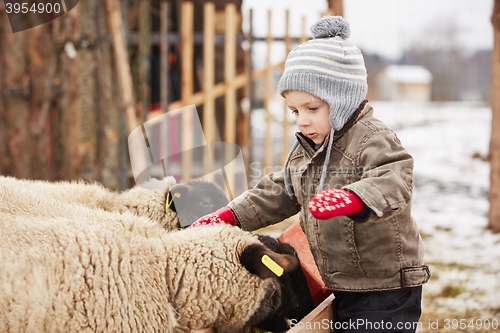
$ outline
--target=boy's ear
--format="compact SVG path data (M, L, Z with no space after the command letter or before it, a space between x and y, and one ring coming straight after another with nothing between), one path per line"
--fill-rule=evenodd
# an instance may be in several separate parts
M179 184L172 187L167 194L166 198L167 204L171 210L177 213L178 210L182 210L188 203L187 197L189 193L189 188L183 184Z
M280 254L273 251L261 244L252 244L245 248L240 257L240 262L249 272L258 276L263 279L274 277L278 277L285 272L290 272L296 269L299 264L298 259L292 255L286 254Z

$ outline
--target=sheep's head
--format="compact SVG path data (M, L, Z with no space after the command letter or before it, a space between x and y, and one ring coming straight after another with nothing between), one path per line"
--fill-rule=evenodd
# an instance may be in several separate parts
M282 287L281 292L272 294L270 298L262 300L261 307L250 320L252 326L268 331L275 332L283 332L288 330L293 318L297 323L315 307L309 290L305 276L299 264L297 255L293 247L288 244L281 243L272 237L259 235L258 238L266 247L250 246L245 250L240 259L243 266L251 273L256 274L262 278L278 278ZM264 255L270 256L284 271L282 275L278 277L267 267L261 262Z
M180 227L186 227L204 215L211 213L228 204L228 200L223 190L215 183L199 180L192 180L172 186L168 195L167 201L172 201L170 208L177 213Z
M176 231L168 235L169 256L174 264L169 264L166 278L168 289L173 296L171 302L179 314L178 323L179 327L193 330L211 327L220 333L242 333L253 327L257 327L275 332L282 332L288 330L291 319L299 320L314 307L305 278L294 250L290 246L280 243L275 239L268 236L259 236L232 226L204 226ZM275 265L266 265L263 261L263 257Z

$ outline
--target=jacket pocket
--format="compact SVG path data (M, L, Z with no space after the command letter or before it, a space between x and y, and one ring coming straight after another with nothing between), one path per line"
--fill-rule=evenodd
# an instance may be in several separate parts
M374 223L354 223L355 238L357 246L361 259L361 265L368 278L381 278L394 276L401 267L402 255L402 248L400 236L400 227L398 221L394 218Z
M400 270L401 278L401 285L403 288L414 287L427 283L431 275L429 268L426 264L421 266L415 266L403 268Z
M346 217L342 216L331 220L320 221L318 224L319 246L327 260L325 262L326 271L330 273L335 273L339 272L350 275L366 275L361 266L361 260L354 235L354 222Z

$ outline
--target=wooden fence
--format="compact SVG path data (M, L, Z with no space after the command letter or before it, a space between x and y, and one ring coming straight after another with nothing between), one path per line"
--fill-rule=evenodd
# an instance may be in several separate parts
M273 157L280 155L282 164L290 146L289 136L283 135L277 151L271 150L279 145L271 134L272 115L270 102L275 89L274 74L283 67L283 60L272 64L269 54L264 68L256 70L252 68L251 53L256 42L265 42L269 52L274 41L283 41L287 51L296 43L306 41L306 23L302 18L302 36L293 38L289 34L289 14L286 15L285 35L275 38L270 27L265 38L254 38L251 12L249 30L241 35L241 12L229 2L222 12L209 2L203 4L203 36L193 31L195 13L193 2L179 2L179 32L169 31L169 8L166 1L161 1L159 10L148 8L149 1L90 0L81 3L61 18L35 28L13 34L9 30L4 6L0 5L0 112L0 152L4 158L0 162L0 173L24 178L97 180L112 188L127 187L131 183L122 181L130 176L127 158L126 136L146 121L155 121L155 117L192 104L200 109L203 130L206 142L224 142L238 144L247 167L253 162L259 162L262 168L276 164ZM130 63L143 64L150 58L147 49L159 44L161 52L160 78L161 106L155 110L147 111L147 82L144 64L134 73ZM264 79L264 95L265 123L259 126L265 129L264 142L257 149L262 152L263 160L256 161L252 154L251 119L254 85ZM169 51L174 44L180 45L180 98L174 101L168 95ZM189 132L190 117L182 116L177 126L188 130L178 131L178 140L166 140L165 144L182 145L177 150L189 149L194 139ZM122 19L128 3L137 5L140 18L139 29L132 31ZM180 179L190 178L192 158L183 153ZM159 17L160 28L149 33L145 22L152 11ZM202 68L195 67L194 58L201 55L193 51L202 44ZM223 58L223 81L214 79L221 74L213 64ZM132 60L129 53L132 47L139 48L139 56ZM282 122L283 133L289 133L286 115ZM245 61L244 69L236 66L243 56ZM213 51L222 45L224 50L223 55ZM269 10L267 20L271 28L272 14ZM204 165L208 164L210 156L203 155ZM77 48L72 57L67 48ZM195 75L200 82L194 82Z
M275 90L275 83L272 75L283 68L285 56L289 51L293 42L302 42L306 40L305 18L302 19L302 34L300 38L292 38L289 33L289 11L286 12L285 33L281 38L274 37L271 29L272 11L268 11L267 20L268 26L267 37L258 39L253 37L252 19L253 13L249 13L249 30L244 37L247 45L245 49L245 71L238 73L236 69L236 50L241 40L238 36L238 13L234 4L228 3L223 14L218 13L218 18L224 17L224 82L215 83L214 68L216 37L216 15L214 4L208 2L203 5L203 61L202 90L193 94L193 47L194 43L193 32L193 4L189 2L182 2L180 19L182 23L180 32L182 53L181 72L182 83L180 100L168 103L166 74L162 74L161 89L161 108L149 112L147 118L152 125L157 118L159 123L161 118L157 116L191 105L203 106L203 130L207 142L221 141L231 143L236 143L241 147L247 170L250 164L256 160L251 156L250 116L253 107L251 102L241 105L235 96L238 90L242 90L243 100L252 101L254 83L264 77L265 87L263 104L265 112L265 138L262 146L263 160L259 161L262 169L273 165L273 156L280 155L283 164L290 146L289 133L288 109L284 106L282 123L283 133L280 151L273 151L273 140L271 131L272 117L270 101ZM267 48L267 60L264 68L256 70L252 68L251 55L255 41L265 41ZM183 116L181 121L182 137L178 141L183 152L192 148L192 135L186 130L193 121L187 116ZM161 9L162 30L160 34L161 50L166 50L169 43L169 35L165 21L168 16L168 6L163 2ZM224 131L219 135L216 127L215 100L220 97L224 97ZM271 63L271 45L276 39L284 42L286 50L282 61ZM188 179L192 177L191 157L187 154L183 154L181 179ZM162 62L161 69L163 73L168 73L167 57L165 53L161 56ZM233 183L236 176L237 170L227 170L229 175L229 182ZM208 164L209 156L204 156L204 165ZM237 113L241 113L240 122L237 122ZM240 131L238 142L236 135L237 130ZM172 149L178 152L179 146ZM170 144L167 140L164 144Z

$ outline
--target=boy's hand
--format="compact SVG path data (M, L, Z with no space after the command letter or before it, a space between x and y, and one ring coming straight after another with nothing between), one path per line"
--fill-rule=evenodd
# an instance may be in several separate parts
M211 225L228 224L234 226L235 224L235 217L233 213L229 207L223 207L210 214L201 217L190 225L188 228L205 225Z
M348 216L358 214L363 211L364 205L362 201L354 194L345 190L332 188L330 189L324 190L313 196L310 200L308 206L310 212L316 219L326 220L337 216L346 215Z

